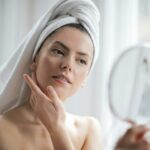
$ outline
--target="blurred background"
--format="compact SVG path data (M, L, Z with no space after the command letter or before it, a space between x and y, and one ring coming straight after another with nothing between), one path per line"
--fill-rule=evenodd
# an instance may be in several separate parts
M112 129L118 128L116 125L116 118L112 114L109 108L108 101L108 84L109 74L113 63L120 53L124 51L129 47L134 45L140 42L146 41L150 41L150 0L93 0L99 9L101 14L100 33L100 54L98 62L96 65L92 75L90 77L88 82L86 86L82 89L73 97L68 100L65 105L67 110L72 113L80 115L90 115L95 117L100 120L105 138L109 144L111 144L113 136L110 136L113 134ZM52 1L54 0L0 0L0 68L13 52L17 46L23 39L27 33L31 30L33 26L43 13L50 7L55 4L58 0Z

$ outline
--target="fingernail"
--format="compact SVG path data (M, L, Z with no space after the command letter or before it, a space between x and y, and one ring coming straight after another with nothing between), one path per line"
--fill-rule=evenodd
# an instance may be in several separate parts
M138 141L142 139L143 139L145 133L141 133L137 135L136 140Z
M130 124L134 126L137 124L133 121L129 119L125 119L125 121L126 121Z
M23 74L23 76L26 80L27 77L27 74Z

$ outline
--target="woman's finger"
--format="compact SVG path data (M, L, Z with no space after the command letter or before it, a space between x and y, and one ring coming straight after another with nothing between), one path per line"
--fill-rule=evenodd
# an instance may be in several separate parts
M33 98L32 103L35 111L36 108L42 107L41 106L46 104L47 105L51 105L52 108L52 106L54 107L53 101L46 95L41 90L36 84L33 80L29 75L25 74L24 76L25 80L30 88L32 92Z
M24 73L24 78L26 82L30 88L32 92L37 94L40 98L45 98L43 99L48 100L48 98L41 90L35 83L29 75L25 74Z
M136 140L139 140L143 138L146 132L150 131L150 127L143 125L137 125L134 121L127 119L125 120L132 125L132 128L129 129L127 133L129 134L127 135L131 135L131 134L135 136L136 134Z
M37 86L29 75L25 74L23 76L26 82L30 88L33 92L40 92L40 90L38 86Z
M130 119L126 119L124 120L133 126L134 126L138 125L132 120Z
M31 94L30 101L29 100L30 105L32 108L32 110L34 105L33 98L33 94Z
M132 133L134 136L134 140L137 141L144 139L144 135L149 131L150 131L150 128L143 126L145 125L141 125L139 126L135 126L132 131Z
M36 97L34 93L32 93L32 96L30 100L32 104L32 106L34 106L35 107L37 103L37 101Z
M50 99L52 99L53 103L55 107L56 109L58 104L57 103L58 96L55 92L52 86L48 86L47 89L47 93Z
M48 86L47 88L47 92L49 97L52 101L56 110L61 110L62 109L62 105L60 100L55 90L52 86Z

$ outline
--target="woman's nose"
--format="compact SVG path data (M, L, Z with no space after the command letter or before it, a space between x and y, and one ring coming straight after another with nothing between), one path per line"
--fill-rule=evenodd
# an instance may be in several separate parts
M60 68L62 69L68 71L66 70L71 71L72 70L70 66L68 65L64 65Z
M62 62L61 65L61 69L67 71L71 71L72 69L72 67L71 63L72 65L71 60L66 60Z

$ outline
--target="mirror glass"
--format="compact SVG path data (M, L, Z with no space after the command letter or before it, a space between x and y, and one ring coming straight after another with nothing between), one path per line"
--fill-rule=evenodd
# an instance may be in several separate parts
M139 45L128 49L123 52L118 58L115 62L113 66L110 74L109 83L108 89L110 106L113 113L114 114L121 119L133 121L139 124L145 124L149 122L150 124L150 44L148 43L144 43L146 44Z

